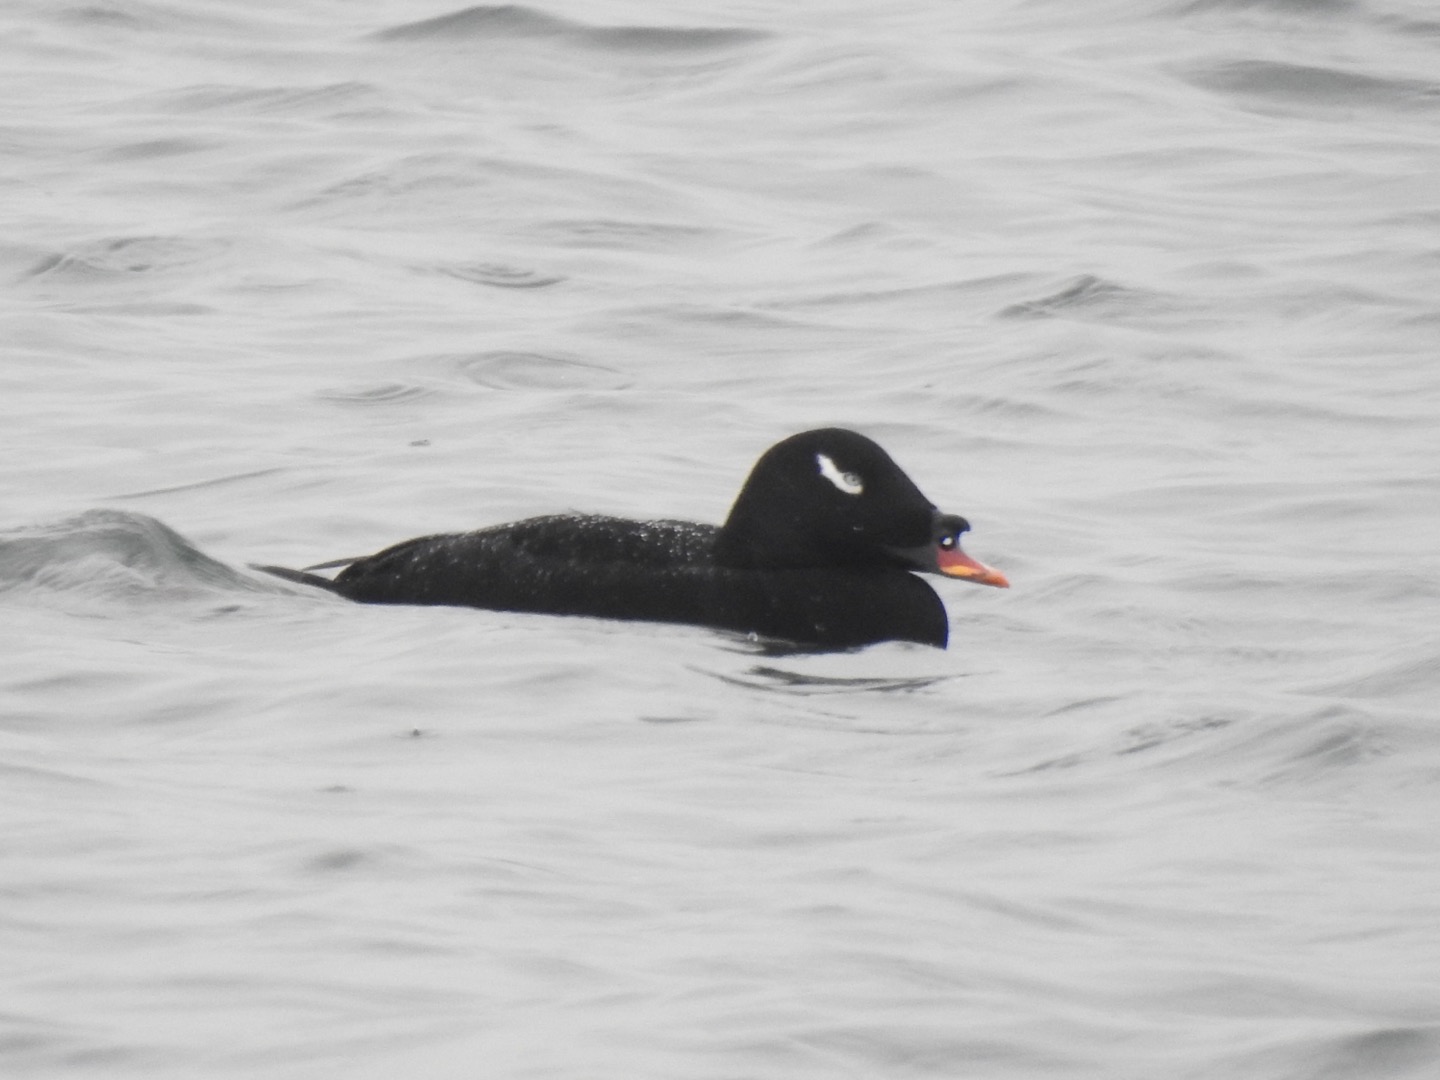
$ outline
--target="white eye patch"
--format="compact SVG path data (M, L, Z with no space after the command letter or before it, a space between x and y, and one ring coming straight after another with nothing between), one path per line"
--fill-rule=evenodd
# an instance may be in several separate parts
M831 483L840 491L848 495L857 496L863 493L864 487L861 477L856 472L842 472L830 457L822 453L817 453L816 458L819 474Z

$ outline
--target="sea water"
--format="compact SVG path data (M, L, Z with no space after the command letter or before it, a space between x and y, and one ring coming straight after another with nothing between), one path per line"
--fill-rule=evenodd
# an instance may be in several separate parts
M533 4L13 0L0 13L0 1070L12 1077L1239 1078L1433 1077L1440 1061L1440 19L1429 0L894 0L885 4L540 0ZM437 608L363 608L248 571L364 554L410 536L569 510L720 522L753 460L774 440L825 423L877 438L934 502L973 521L968 550L1011 576L1008 592L938 581L953 623L947 652L902 644L799 656L703 629Z

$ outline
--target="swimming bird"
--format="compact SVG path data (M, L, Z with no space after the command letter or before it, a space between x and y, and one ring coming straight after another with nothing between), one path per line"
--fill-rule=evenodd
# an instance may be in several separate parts
M1006 576L964 554L960 541L970 524L961 516L941 513L877 443L853 431L827 427L790 436L765 452L751 470L723 526L673 520L640 521L593 515L550 515L463 533L431 535L405 541L366 557L335 560L298 571L269 565L256 568L364 603L467 606L486 609L699 625L810 646L845 649L895 639L945 648L949 630L947 610L933 589L911 571L929 572L979 584L1008 588ZM313 572L341 568L333 580Z

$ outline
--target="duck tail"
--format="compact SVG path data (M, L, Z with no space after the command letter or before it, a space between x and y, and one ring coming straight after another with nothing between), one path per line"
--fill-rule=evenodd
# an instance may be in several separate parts
M271 565L250 564L252 569L272 575L293 583L320 588L330 592L338 592L335 582L327 578L306 571Z

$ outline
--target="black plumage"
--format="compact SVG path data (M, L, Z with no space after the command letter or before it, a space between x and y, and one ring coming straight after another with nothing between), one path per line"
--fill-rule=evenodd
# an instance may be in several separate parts
M332 581L308 571L261 568L366 603L455 605L500 610L694 624L824 647L852 647L885 640L905 640L945 647L949 617L934 590L910 571L929 570L1002 586L1005 578L959 553L958 536L969 527L962 518L940 514L882 449L866 437L840 429L822 429L790 437L770 449L754 466L723 527L673 520L641 521L586 515L550 515L465 533L428 536L402 542L369 557L323 564L310 570L344 567Z

